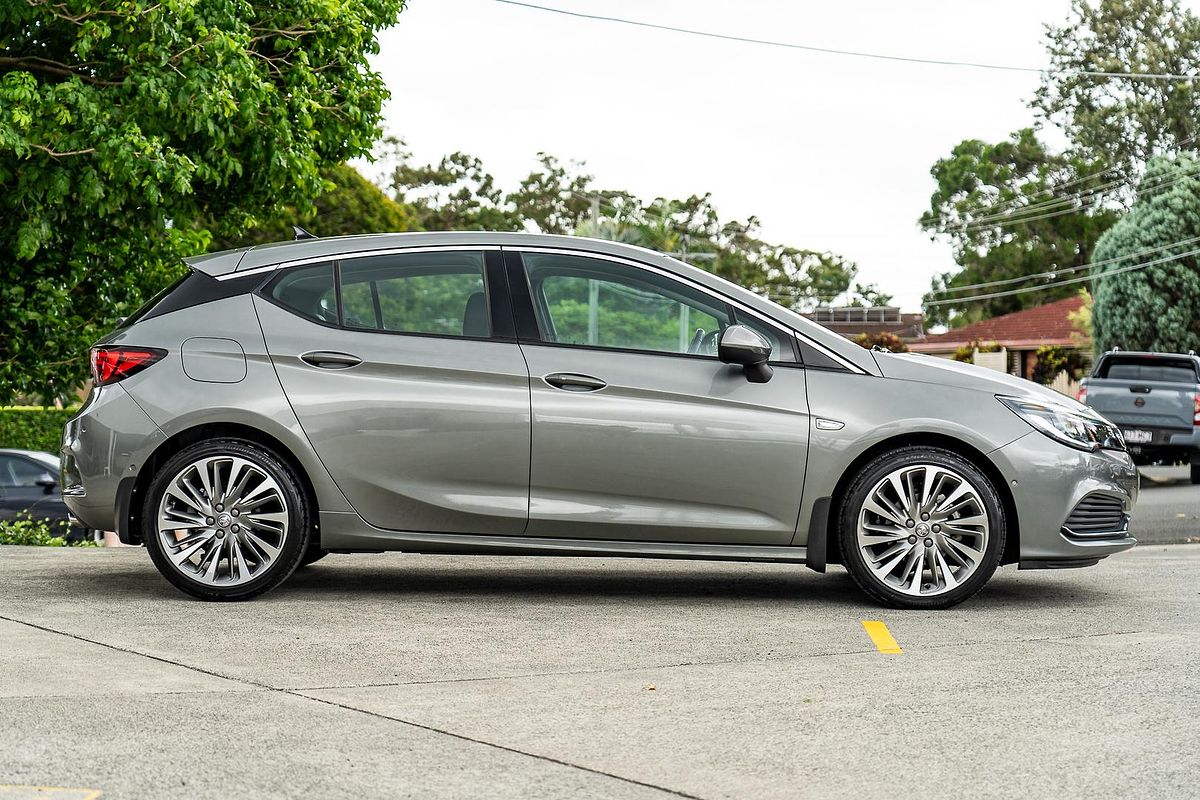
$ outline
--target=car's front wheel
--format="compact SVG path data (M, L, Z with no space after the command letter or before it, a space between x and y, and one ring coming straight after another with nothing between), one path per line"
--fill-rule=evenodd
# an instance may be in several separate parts
M864 466L853 479L842 502L839 519L840 540L843 562L858 585L873 598L892 607L922 609L946 608L960 603L979 591L996 570L1004 549L1006 526L1004 507L992 480L966 458L944 448L909 446L881 455Z
M142 511L144 541L156 566L168 580L183 591L206 600L241 600L266 592L288 578L308 552L312 524L309 506L293 469L272 452L252 442L235 439L217 439L189 446L167 461L151 483Z

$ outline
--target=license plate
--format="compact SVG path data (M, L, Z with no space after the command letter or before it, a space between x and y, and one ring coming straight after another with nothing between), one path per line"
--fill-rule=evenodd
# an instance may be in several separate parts
M1151 442L1153 435L1151 431L1134 429L1123 429L1122 434L1127 442L1133 444L1145 444Z

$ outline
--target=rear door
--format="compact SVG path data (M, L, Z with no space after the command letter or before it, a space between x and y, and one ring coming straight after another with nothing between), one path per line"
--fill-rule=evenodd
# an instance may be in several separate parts
M1110 354L1105 356L1087 383L1087 403L1104 416L1123 428L1162 431L1190 432L1193 426L1195 409L1195 395L1198 379L1193 362L1189 357L1152 354ZM1136 440L1136 433L1130 437L1132 444L1150 443Z
M643 541L788 545L794 537L803 488L809 427L804 368L796 361L792 332L777 328L680 279L633 263L573 253L528 250L505 253L523 349L529 365L533 415L529 535ZM775 373L768 383L750 383L740 368L718 362L716 338L732 321L756 327L773 341Z
M440 248L365 255L282 271L255 298L268 349L281 383L310 442L355 510L374 527L404 531L521 534L527 522L530 431L528 372L515 338L499 249Z

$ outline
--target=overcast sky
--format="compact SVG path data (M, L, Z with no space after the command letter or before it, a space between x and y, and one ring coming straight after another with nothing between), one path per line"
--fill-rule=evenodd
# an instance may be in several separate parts
M916 225L933 189L930 166L964 138L998 139L1034 120L1026 104L1038 83L1036 74L886 62L728 42L551 14L484 0L411 0L398 25L382 34L378 65L393 95L385 111L385 130L403 138L422 162L459 149L478 156L506 189L532 169L538 150L584 163L601 188L626 189L644 198L711 192L723 219L758 215L767 241L842 254L859 264L861 280L878 283L906 309L916 310L933 274L954 267L947 244L931 241ZM1069 0L1009 0L1001 4L950 0L813 2L677 0L531 0L542 5L757 38L899 55L1040 67L1046 63L1042 24L1066 20Z

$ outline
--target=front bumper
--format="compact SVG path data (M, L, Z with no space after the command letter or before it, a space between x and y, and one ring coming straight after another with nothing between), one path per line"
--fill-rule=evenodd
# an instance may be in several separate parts
M1064 533L1064 522L1083 498L1094 493L1120 500L1126 517L1132 512L1139 491L1138 474L1129 453L1109 450L1086 452L1065 446L1036 431L1032 432L989 454L1004 477L1015 501L1020 531L1020 563L1023 568L1088 566L1107 556L1129 549L1137 543L1128 529L1115 531L1107 536L1082 538Z

